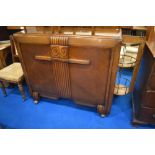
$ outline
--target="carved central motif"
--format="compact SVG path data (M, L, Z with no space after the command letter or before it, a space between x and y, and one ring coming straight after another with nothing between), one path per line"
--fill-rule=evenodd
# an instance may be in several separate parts
M65 62L59 61L57 60L67 59L68 61L69 55L69 47L67 46L68 44L68 37L62 37L56 36L54 37L55 36L51 37L51 56L53 60L52 63L53 76L54 76L58 96L60 96L66 98L70 98L71 96L70 80L69 69L69 64Z
M59 58L64 59L68 59L68 47L66 46L55 45L51 45L51 50L52 50L51 54L52 58Z

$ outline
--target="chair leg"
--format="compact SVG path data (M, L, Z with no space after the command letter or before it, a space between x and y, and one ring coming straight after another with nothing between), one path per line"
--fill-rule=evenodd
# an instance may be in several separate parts
M21 82L18 82L18 87L23 99L24 102L26 99L25 93L23 87L23 86Z
M2 81L0 81L2 91L4 96L7 96L7 93L6 92L5 87Z

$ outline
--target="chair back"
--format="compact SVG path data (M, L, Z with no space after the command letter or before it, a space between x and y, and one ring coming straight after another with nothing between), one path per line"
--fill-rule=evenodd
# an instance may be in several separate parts
M10 37L11 48L12 58L13 62L19 62L19 58L17 49L15 41L12 35Z

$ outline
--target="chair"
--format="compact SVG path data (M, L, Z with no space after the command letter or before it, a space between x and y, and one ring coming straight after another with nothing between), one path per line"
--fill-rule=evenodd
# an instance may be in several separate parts
M22 96L23 100L27 99L26 98L22 83L24 79L24 76L23 71L21 65L21 63L20 62L16 62L18 58L18 55L16 46L14 41L13 36L10 36L11 46L11 50L12 54L13 64L10 65L0 70L0 82L2 91L5 97L6 96L7 96L6 90L5 89L4 82L14 83L18 85L19 90Z

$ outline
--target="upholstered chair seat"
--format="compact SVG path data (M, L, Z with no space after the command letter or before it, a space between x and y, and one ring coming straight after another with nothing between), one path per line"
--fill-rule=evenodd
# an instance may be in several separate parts
M0 70L0 79L3 80L17 82L21 81L24 75L23 76L23 71L20 63L16 62L17 63L14 63Z

